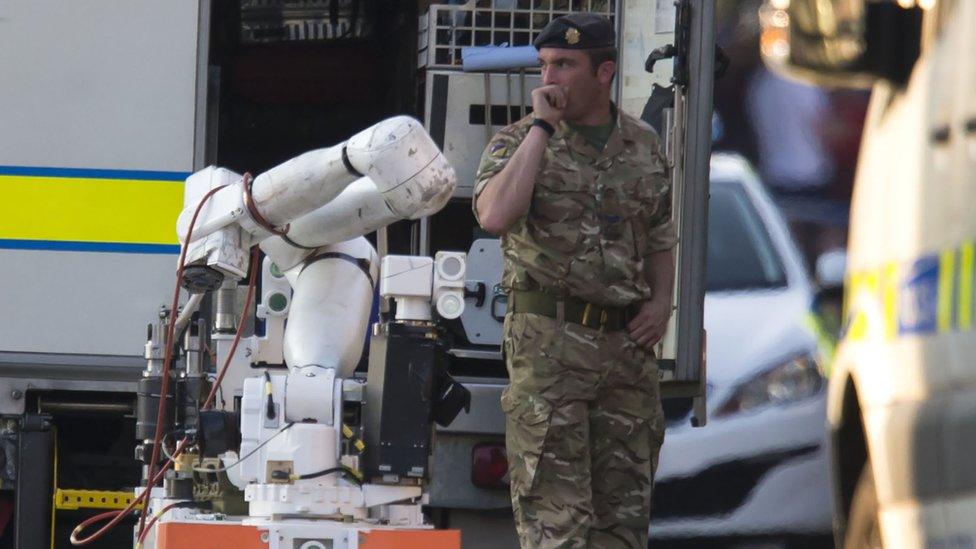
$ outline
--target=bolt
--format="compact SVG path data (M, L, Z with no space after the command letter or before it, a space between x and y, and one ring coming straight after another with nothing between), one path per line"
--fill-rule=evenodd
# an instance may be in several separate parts
M261 541L261 542L266 543L269 541L269 536L268 532L262 532L260 537Z
M10 393L10 395L14 400L18 400L22 398L23 394L21 390L17 389L13 389Z

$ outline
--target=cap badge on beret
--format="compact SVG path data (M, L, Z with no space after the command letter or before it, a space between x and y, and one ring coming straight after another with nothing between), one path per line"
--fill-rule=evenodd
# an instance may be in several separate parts
M580 39L580 32L575 28L568 28L565 34L565 41L569 44L574 45L578 43Z

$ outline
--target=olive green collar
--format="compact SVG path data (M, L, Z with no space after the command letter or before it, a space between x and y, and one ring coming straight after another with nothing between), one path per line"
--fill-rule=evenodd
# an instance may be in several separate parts
M636 141L633 129L628 126L622 114L615 104L611 101L611 114L613 127L602 151L598 150L587 141L583 134L564 120L558 124L554 137L563 139L572 152L579 153L592 160L614 157L624 151L624 141Z

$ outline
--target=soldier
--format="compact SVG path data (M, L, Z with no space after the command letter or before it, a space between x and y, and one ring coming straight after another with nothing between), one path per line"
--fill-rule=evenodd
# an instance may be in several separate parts
M616 108L609 98L616 67L615 37L611 22L596 14L573 14L553 20L536 40L544 85L532 91L533 114L501 130L487 145L477 174L473 203L476 218L487 231L502 236L509 309L504 325L504 351L511 383L502 394L513 508L521 547L647 547L652 480L664 431L657 367L651 347L662 338L671 313L675 236L671 221L671 190L658 137L649 126Z

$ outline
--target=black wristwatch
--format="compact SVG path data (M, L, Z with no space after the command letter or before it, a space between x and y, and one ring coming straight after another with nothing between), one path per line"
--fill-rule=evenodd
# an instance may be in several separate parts
M555 128L551 124L544 120L540 118L533 118L532 124L530 125L539 127L546 131L551 138L555 134Z

